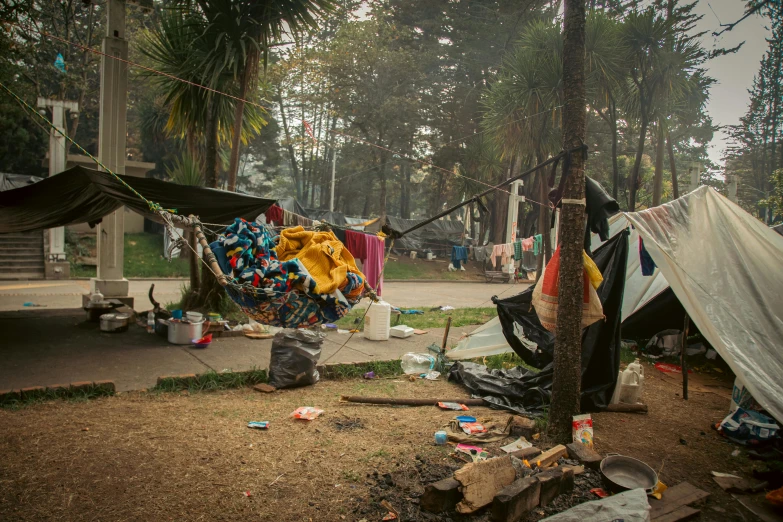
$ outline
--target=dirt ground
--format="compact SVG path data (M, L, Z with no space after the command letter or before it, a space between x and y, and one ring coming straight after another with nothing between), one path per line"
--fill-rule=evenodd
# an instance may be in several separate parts
M328 381L312 387L266 395L248 389L198 394L128 394L85 402L61 402L36 405L16 411L0 410L0 520L169 520L380 521L386 511L378 504L385 498L402 514L402 520L461 520L454 515L437 517L418 511L418 499L425 484L449 475L459 466L447 448L433 445L433 433L455 415L432 407L394 408L339 403L340 395L455 398L468 396L461 387L444 382L407 381L400 378L371 381ZM709 427L726 414L731 385L727 378L694 377L691 385L709 392L691 392L690 401L681 400L679 381L665 378L648 365L644 398L650 414L594 414L597 450L635 456L660 471L661 480L670 486L685 480L712 493L702 511L701 520L756 520L753 516L711 482L710 470L748 475L752 463L743 455L730 456L739 447L725 442ZM324 408L326 414L311 422L292 420L288 415L301 405ZM502 423L509 414L484 408L471 408L477 417ZM248 429L247 421L271 421L269 431ZM486 511L467 520L488 520ZM486 446L497 455L499 443Z

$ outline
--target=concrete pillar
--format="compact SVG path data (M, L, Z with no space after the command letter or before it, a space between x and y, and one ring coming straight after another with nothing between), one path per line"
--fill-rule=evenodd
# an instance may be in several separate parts
M102 50L107 56L102 56L101 63L99 140L99 159L109 169L117 174L125 174L126 148L127 80L127 64L110 57L116 57L128 60L128 45L125 39L125 2L121 0L106 0L107 12L106 35L103 40ZM98 260L97 277L91 280L91 290L100 292L107 297L123 297L128 295L128 281L123 276L124 248L124 207L104 217L97 231Z
M67 144L65 136L61 133L67 134L65 126L65 113L67 109L73 114L78 112L78 103L69 101L49 99L38 97L37 104L43 113L47 109L51 110L51 122L56 129L50 129L49 148L49 177L53 176L62 172L66 169L66 162ZM69 265L66 260L64 227L49 228L48 249L45 261L45 272L47 278L69 278Z
M728 193L728 199L734 203L738 203L737 193L738 187L738 176L734 175L727 175L726 177Z

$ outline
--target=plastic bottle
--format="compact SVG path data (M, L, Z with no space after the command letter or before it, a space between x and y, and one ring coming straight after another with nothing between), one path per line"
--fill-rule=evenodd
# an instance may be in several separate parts
M365 317L364 332L364 337L370 340L374 340L379 341L388 340L390 335L390 325L391 305L381 300L376 303L371 303L368 311Z
M155 325L155 317L154 313L151 309L147 315L147 329L148 333L154 333Z
M405 353L401 359L401 365L405 374L417 375L429 373L434 367L435 363L435 358L429 354L417 353Z

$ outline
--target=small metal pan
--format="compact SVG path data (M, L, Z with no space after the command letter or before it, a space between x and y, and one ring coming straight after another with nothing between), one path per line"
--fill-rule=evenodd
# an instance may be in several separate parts
M614 493L639 488L645 489L648 494L652 493L658 482L658 478L657 474L653 469L643 462L630 457L619 455L610 455L603 459L600 465L600 469L605 484L608 489Z

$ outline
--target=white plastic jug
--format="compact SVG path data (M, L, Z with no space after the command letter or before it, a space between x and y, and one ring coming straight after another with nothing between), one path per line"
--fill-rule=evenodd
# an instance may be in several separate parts
M376 303L374 302L370 304L369 309L364 320L364 337L370 340L378 340L376 341L388 340L390 335L390 325L391 305L381 300Z
M622 373L621 377L622 387L620 394L620 402L633 404L638 403L642 395L644 380L644 369L638 358L632 363L630 363Z

